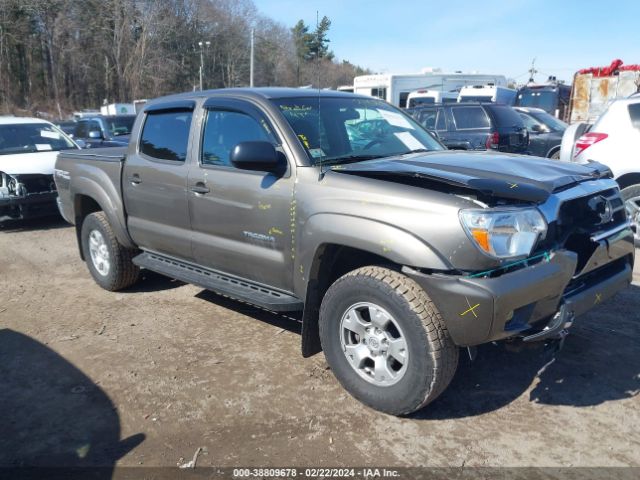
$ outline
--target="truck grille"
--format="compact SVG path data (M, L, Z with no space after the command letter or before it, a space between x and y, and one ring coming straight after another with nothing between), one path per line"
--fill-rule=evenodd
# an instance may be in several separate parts
M24 189L23 194L46 193L56 191L55 183L52 175L36 174L22 174L14 176Z
M573 251L578 254L577 274L582 270L598 247L600 243L592 241L591 237L600 233L611 230L627 222L627 216L624 203L617 189L609 189L595 194L567 201L561 205L553 236L561 247Z

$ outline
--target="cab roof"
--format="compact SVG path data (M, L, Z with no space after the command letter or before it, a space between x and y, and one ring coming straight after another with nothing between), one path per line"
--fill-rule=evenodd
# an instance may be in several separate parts
M192 92L188 92L161 97L153 100L148 103L152 103L179 100L185 100L203 98L207 98L215 96L235 96L250 97L262 99L296 98L305 97L311 98L324 97L353 97L354 95L363 98L371 98L373 97L334 90L327 90L306 88L266 87L259 87L255 88L233 88L215 89Z

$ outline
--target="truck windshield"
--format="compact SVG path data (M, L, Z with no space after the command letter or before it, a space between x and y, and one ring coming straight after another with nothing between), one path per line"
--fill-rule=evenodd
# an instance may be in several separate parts
M136 116L134 115L124 115L120 116L106 117L105 119L107 127L112 136L130 135Z
M52 151L57 151L77 148L72 141L67 138L60 130L53 126L45 123L35 123L33 124L16 124L0 125L0 155L30 153Z
M517 95L516 106L541 108L542 109L549 113L554 113L557 106L558 96L557 92L541 90L530 90L523 90Z
M322 163L339 163L408 154L417 151L427 151L444 150L443 146L428 133L423 127L401 111L385 102L374 99L325 97L280 98L273 100L298 137L313 164L318 165Z

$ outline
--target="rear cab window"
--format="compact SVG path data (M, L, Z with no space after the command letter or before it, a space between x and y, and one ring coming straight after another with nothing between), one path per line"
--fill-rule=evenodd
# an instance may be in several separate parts
M489 129L491 125L490 120L483 108L479 106L470 106L466 107L452 107L451 109L454 121L457 129Z
M139 152L153 159L182 162L186 161L189 135L193 111L187 110L160 110L148 112L140 138Z

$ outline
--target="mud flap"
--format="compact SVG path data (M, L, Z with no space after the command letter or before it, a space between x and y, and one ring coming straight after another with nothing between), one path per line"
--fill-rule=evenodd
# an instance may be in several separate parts
M319 316L320 304L319 295L317 295L317 281L310 281L307 291L307 298L304 307L302 319L302 331L301 335L302 339L301 345L302 355L305 359L322 351L319 333Z

